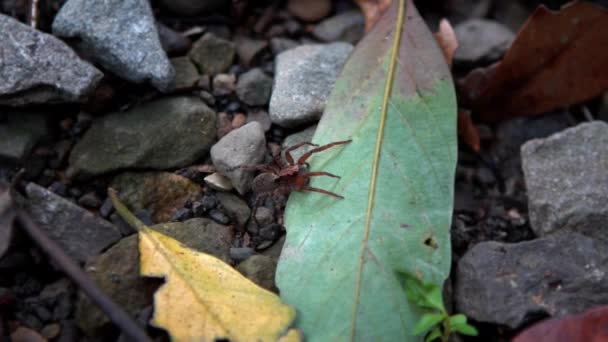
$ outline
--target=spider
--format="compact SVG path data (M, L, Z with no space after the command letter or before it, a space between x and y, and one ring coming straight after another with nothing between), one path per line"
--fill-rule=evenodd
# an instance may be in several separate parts
M281 196L286 196L292 191L305 191L316 192L342 199L345 197L323 189L308 186L311 177L322 176L327 176L335 178L341 178L338 176L324 171L308 172L307 168L308 166L307 160L314 154L328 149L334 146L348 143L352 140L344 140L331 143L321 146L308 142L302 142L295 145L291 146L285 150L285 157L287 164L281 157L281 153L274 154L274 163L266 164L247 164L239 166L239 168L262 171L259 175L255 177L252 183L252 190L256 195L252 216L255 220L255 213L260 203L269 197L275 198ZM304 154L295 162L291 153L293 150L305 146L313 146L314 148Z

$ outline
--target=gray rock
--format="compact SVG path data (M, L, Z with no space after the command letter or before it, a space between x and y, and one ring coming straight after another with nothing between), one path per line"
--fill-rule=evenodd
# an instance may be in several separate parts
M299 45L296 41L287 38L279 37L275 37L270 40L270 46L273 53L273 54L277 55L282 52L296 47Z
M85 268L88 273L103 292L131 316L135 316L138 312L152 303L153 294L160 283L156 279L140 277L138 242L138 235L133 235L123 239L94 260L87 264ZM84 333L90 336L99 336L111 323L110 319L85 295L81 292L78 297L76 308L76 315L77 323Z
M234 247L230 248L230 254L233 260L239 262L244 260L248 258L252 255L253 255L254 251L252 248L246 247Z
M321 21L313 30L313 35L322 41L329 42L340 41L344 41L355 44L361 39L364 33L365 20L360 10L350 10L352 11L347 11Z
M31 182L25 189L28 197L27 208L33 219L57 242L62 246L69 255L79 261L86 261L100 253L104 249L120 239L121 235L115 226L67 200Z
M17 163L23 161L30 153L32 149L39 140L49 135L49 131L47 125L47 120L44 114L38 113L9 113L5 116L0 115L0 160L10 163Z
M239 58L240 63L246 67L250 65L260 54L263 51L267 48L268 42L264 40L260 40L250 39L249 37L240 35L235 38L236 52Z
M278 292L274 279L277 265L277 261L265 255L253 255L236 266L237 271L238 271L258 285L270 291Z
M168 90L174 78L174 70L161 45L155 23L153 13L147 0L111 0L107 1L87 0L68 0L58 12L52 25L53 33L58 36L72 38L76 37L80 39L79 43L84 50L91 52L91 57L113 73L134 82L139 83L149 80L157 88L162 91Z
M247 164L257 164L263 162L266 149L266 142L263 129L257 122L252 122L230 132L211 148L211 156L213 163L219 172L227 176L240 194L243 194L249 190L254 171L241 168L239 166Z
M189 56L198 67L201 73L212 75L226 71L232 63L235 55L235 47L233 43L227 40L218 37L211 33L207 33L194 43L190 51Z
M283 52L276 57L275 76L273 90L269 106L269 111L272 122L285 127L292 127L316 121L320 118L336 79L342 67L353 48L351 44L340 42L324 45L305 45Z
M237 94L240 100L249 105L254 106L262 106L268 103L272 89L272 85L273 81L271 77L267 76L260 68L254 68L243 74L239 78L236 88Z
M209 217L216 222L217 222L223 225L226 225L230 223L230 218L222 211L216 209L212 209L209 213Z
M546 138L529 141L521 148L522 162L528 194L528 203L531 226L535 233L540 236L562 229L572 229L608 242L608 171L608 124L600 121L581 124Z
M213 94L217 96L225 96L233 93L236 87L236 79L235 75L231 74L219 74L214 77L212 82L213 88Z
M206 155L216 136L216 114L199 99L194 97L173 97L150 102L134 108L126 112L113 113L96 120L80 142L74 148L69 159L73 175L83 178L127 168L141 168L166 169L186 166Z
M175 71L175 80L173 84L173 89L187 88L195 85L199 78L198 72L195 66L189 58L184 56L180 57L172 58L171 61L172 65Z
M481 61L493 61L499 59L506 52L515 36L508 28L497 22L484 19L470 19L453 27L459 43L459 46L454 55L454 63L475 63Z
M191 43L189 39L182 34L157 21L156 25L159 36L160 41L164 51L170 55L181 55L187 52L190 47Z
M19 22L8 16L0 14L0 52L2 56L2 63L0 67L0 104L15 106L36 103L61 102L73 102L81 100L94 90L103 75L100 71L82 60L64 43L51 35L43 33Z
M557 317L581 312L594 306L608 304L608 265L607 254L602 245L583 235L572 232L554 234L535 240L512 244L493 242L481 242L468 251L458 263L456 278L456 310L477 321L503 324L515 329L541 314Z
M311 142L317 127L318 126L314 125L299 132L290 135L285 138L282 144L282 149L283 159L285 159L284 151L288 148L302 142ZM303 146L290 152L295 162L304 154L314 147L312 146Z
M233 186L231 182L228 178L221 174L217 172L214 173L205 177L204 180L207 185L213 189L220 191L229 191L233 189Z
M228 193L223 193L221 192L216 194L221 206L225 209L223 210L237 223L239 227L244 227L250 217L251 211L247 203L235 195Z
M271 225L274 221L274 215L273 210L263 206L259 206L261 207L258 207L255 213L255 220L262 226Z
M227 226L218 224L209 219L203 218L195 218L182 222L158 224L151 227L153 229L169 236L179 241L189 248L212 255L228 263L231 261L230 252L233 236L232 228Z
M253 111L248 113L247 116L247 123L252 122L258 122L262 127L265 132L269 131L272 123L269 116L268 112L264 110L255 110Z

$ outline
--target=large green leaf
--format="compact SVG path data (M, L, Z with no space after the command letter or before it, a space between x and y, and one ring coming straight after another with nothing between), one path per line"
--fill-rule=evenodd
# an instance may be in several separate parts
M454 174L456 159L456 102L450 74L440 50L410 0L405 7L404 24L398 25L398 12L403 4L395 0L392 6L369 34L359 43L347 62L336 84L313 141L320 144L349 139L354 140L349 144L335 147L312 157L310 169L314 171L322 170L343 176L339 181L319 176L311 185L344 195L343 200L316 193L293 193L289 201L286 212L287 240L281 256L277 273L277 282L284 300L299 310L298 325L311 341L405 341L422 339L411 334L423 311L407 300L396 272L404 271L441 286L450 271L450 248L449 229L452 211ZM395 58L394 80L388 83L392 59ZM401 39L394 44L397 25L401 28ZM398 45L394 58L391 54L393 44ZM387 84L393 87L384 95ZM385 127L379 124L385 116ZM387 110L382 110L385 97Z

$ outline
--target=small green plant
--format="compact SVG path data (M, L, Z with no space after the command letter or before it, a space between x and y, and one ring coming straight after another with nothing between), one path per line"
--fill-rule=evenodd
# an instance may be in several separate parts
M426 333L425 342L430 342L438 339L442 342L447 342L451 334L456 333L471 336L477 336L478 333L475 327L467 323L467 317L463 314L455 314L450 316L447 312L443 304L441 288L433 283L426 283L416 277L406 273L400 273L404 290L409 301L413 303L418 307L427 311L421 317L414 328L413 333L415 335Z

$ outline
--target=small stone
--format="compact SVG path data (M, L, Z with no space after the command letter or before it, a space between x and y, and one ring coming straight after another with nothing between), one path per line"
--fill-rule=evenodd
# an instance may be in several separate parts
M85 194L78 199L78 204L84 207L89 208L96 209L94 208L99 208L102 204L101 200L98 197L95 192L90 192Z
M265 105L268 103L270 96L273 82L271 78L264 73L260 68L254 68L240 76L236 88L237 94L240 100L249 105L254 106L260 106Z
M608 205L608 173L606 169L608 162L608 124L601 121L594 121L573 127L543 139L531 140L521 147L522 162L527 190L530 221L533 230L539 237L562 229L571 229L608 243Z
M198 94L198 95L207 105L211 106L215 105L215 97L210 93L206 91L200 91Z
M44 326L40 332L40 333L45 339L49 340L54 339L60 335L61 331L61 325L57 323L52 323Z
M211 33L207 33L194 43L190 51L189 56L198 67L202 74L207 74L214 75L225 71L229 68L233 61L235 53L235 48L234 43L218 37Z
M311 142L317 127L318 126L314 125L299 132L292 134L285 138L282 144L282 151L284 151L288 148L296 145L303 142ZM298 160L301 156L313 148L313 146L303 146L290 152L294 160ZM285 156L283 152L283 159L285 159Z
M32 28L4 14L0 14L0 46L2 46L2 66L0 70L0 104L16 106L36 103L73 102L82 100L94 90L103 75L100 71L82 60L65 43L51 35Z
M207 211L202 203L198 201L194 201L192 205L192 215L195 217L202 217Z
M195 97L182 96L167 98L143 104L125 112L116 112L97 119L74 148L69 158L72 175L78 178L85 178L127 168L137 168L168 169L190 165L200 158L206 155L216 136L216 114L199 99Z
M277 55L284 51L297 47L299 44L295 41L287 38L277 37L276 38L272 38L270 41L270 46L273 53L273 54Z
M197 70L195 66L192 62L188 57L183 56L181 57L172 58L171 61L173 67L175 71L175 79L173 85L173 89L187 88L191 87L195 85L199 79L199 75Z
M259 233L260 237L266 240L273 241L277 239L280 234L281 228L281 226L277 224L271 224L260 229Z
M201 199L201 203L205 211L208 211L215 208L217 205L217 199L215 196L211 195L204 195Z
M229 193L221 192L217 193L217 197L221 206L225 209L225 211L238 225L238 227L244 227L250 217L251 211L247 203L235 195Z
M561 317L581 312L592 307L608 303L608 267L604 246L583 235L573 232L558 232L535 240L516 243L483 242L476 245L461 258L457 266L455 296L456 310L477 321L499 324L515 329L529 322L530 318L541 316Z
M154 222L167 222L178 217L186 220L191 213L183 212L176 216L177 212L184 208L187 202L191 202L202 196L203 190L199 185L184 177L172 173L164 172L144 172L138 173L132 172L128 172L119 175L113 179L111 186L119 192L120 197L129 208L135 212L145 209L150 211Z
M156 26L158 33L160 42L163 49L168 55L181 55L185 53L189 48L191 44L190 40L181 33L174 30L165 25L158 21L156 21Z
M176 221L180 222L185 221L194 217L193 210L186 208L180 208L172 215L171 220L172 221Z
M228 114L228 113L224 112L220 112L218 115L217 120L217 135L218 139L220 139L232 131L232 123Z
M247 117L242 113L236 113L238 114L234 115L232 122L232 128L235 129L243 126L243 125L247 123Z
M213 220L221 224L226 225L230 223L230 219L226 214L221 211L216 209L212 209L209 213L209 217Z
M329 95L346 59L353 48L351 44L340 42L324 45L303 45L279 54L276 58L276 66L274 84L269 106L269 111L272 122L281 126L291 128L304 124L313 122L319 119L325 107Z
M272 224L274 221L274 214L272 210L268 208L264 207L258 207L255 214L255 218L258 223L262 226L266 226Z
M173 12L179 15L190 17L195 16L204 12L208 12L216 10L221 9L221 7L226 5L226 2L222 0L207 0L203 1L195 0L162 0L161 3Z
M257 40L251 39L245 36L238 36L235 38L236 52L239 57L241 64L247 67L259 56L262 51L268 47L268 43L264 40Z
M10 340L13 341L43 342L46 341L36 330L40 330L42 327L42 323L33 316L29 315L22 322L24 326L18 326L15 330L10 333Z
M481 62L488 62L497 60L506 52L515 36L508 28L494 21L483 19L471 19L455 26L454 30L460 46L455 50L454 59L454 63L467 63L471 64Z
M120 239L120 233L115 226L67 200L62 198L47 190L31 182L26 188L26 192L29 199L28 204L28 211L34 220L57 242L62 246L69 255L79 261L86 261Z
M104 201L102 205L99 210L99 212L100 216L107 219L113 212L114 210L114 208L111 200L108 196Z
M168 90L174 78L174 70L161 45L155 23L153 12L147 0L103 1L82 0L68 0L63 5L55 17L52 27L54 35L69 38L79 38L78 43L83 50L89 52L90 57L118 76L139 83L149 80L157 88L162 91Z
M0 161L4 161L10 163L18 163L23 161L31 152L36 143L49 135L49 130L47 126L47 120L42 113L20 113L14 112L12 113L0 114L0 144Z
M254 251L252 248L246 247L233 247L231 248L230 249L230 255L233 260L237 262L243 261L244 260L248 258L252 255L253 255Z
M257 122L251 122L231 132L225 136L211 148L211 157L214 165L218 170L229 178L234 186L240 194L244 194L250 187L253 176L253 171L240 168L239 166L246 164L256 164L262 162L264 158L266 150L266 142L263 129Z
M288 11L293 15L298 18L305 21L316 21L328 16L332 9L332 2L329 0L288 0L287 7Z
M278 292L278 289L276 288L274 278L277 265L277 262L269 257L264 255L253 255L248 258L236 266L237 271L238 271L258 285L266 289L274 292Z
M256 122L260 124L265 132L269 132L272 122L271 124L270 116L269 116L267 111L263 110L254 110L256 111L249 112L247 116L247 123L252 122Z
M313 35L322 41L327 42L344 41L355 44L361 39L364 33L365 20L360 10L350 10L324 20L317 25L316 26L313 31Z
M225 96L233 93L236 88L236 77L232 74L217 74L213 79L213 94L217 96Z
M230 191L234 188L230 180L230 179L219 173L216 172L204 178L205 183L210 187L215 190L222 191Z

